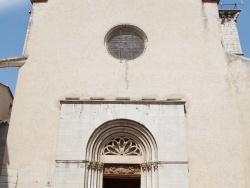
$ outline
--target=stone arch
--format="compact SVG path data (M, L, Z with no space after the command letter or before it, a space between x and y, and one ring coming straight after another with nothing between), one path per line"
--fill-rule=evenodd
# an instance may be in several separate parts
M122 164L128 164L135 163L141 166L141 187L157 188L158 182L157 175L158 177L158 158L157 145L155 140L153 136L149 130L143 125L137 122L131 120L125 119L116 119L104 123L97 128L92 134L88 142L86 150L86 159L85 184L85 188L96 188L102 187L103 171L103 165L107 163L113 163L112 160L121 158ZM132 144L137 145L139 151L136 156L123 156L118 154L113 158L107 162L107 158L111 156L103 155L102 150L111 140L123 138L131 141ZM132 158L132 160L127 160L128 158ZM103 157L106 157L104 161Z
M144 162L148 162L157 161L158 156L157 155L157 145L155 140L153 136L147 128L143 125L137 122L131 120L123 119L115 119L117 120L112 120L104 123L97 128L93 133L90 138L87 145L86 158L87 161L100 161L101 151L106 142L115 136L121 135L128 136L132 138L142 147L142 151L144 158Z

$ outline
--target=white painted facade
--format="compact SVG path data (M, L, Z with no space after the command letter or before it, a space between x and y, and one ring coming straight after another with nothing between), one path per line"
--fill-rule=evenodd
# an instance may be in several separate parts
M245 188L250 186L250 144L250 117L250 101L248 96L250 89L250 60L227 52L221 43L221 24L216 3L190 0L136 0L97 1L77 0L72 1L50 0L45 3L34 3L23 55L28 58L20 69L19 74L4 163L5 172L14 171L18 177L15 186L19 188L43 187L76 188L102 188L102 164L111 160L100 156L101 143L98 139L99 132L104 137L101 130L108 127L108 122L112 122L114 127L125 120L124 129L109 129L125 136L131 135L144 148L154 148L142 150L148 157L132 159L141 165L141 188L212 188ZM141 29L147 37L146 50L139 58L129 61L121 61L111 56L107 51L105 44L105 36L114 26L130 24ZM136 134L130 131L130 122L134 122L133 126L146 131ZM131 163L128 158L123 163ZM114 163L123 158L117 158ZM152 98L156 100L142 100ZM144 142L139 139L145 137ZM92 140L93 146L89 146Z

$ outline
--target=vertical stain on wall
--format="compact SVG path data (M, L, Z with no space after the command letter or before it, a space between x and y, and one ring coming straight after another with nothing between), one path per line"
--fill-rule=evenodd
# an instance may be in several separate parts
M203 19L203 23L205 31L206 30L208 30L208 17L207 17L204 5L204 3L202 3L201 11L201 15Z
M128 63L129 62L125 61L125 80L126 88L127 90L129 86L128 75L128 70L129 66L128 68Z

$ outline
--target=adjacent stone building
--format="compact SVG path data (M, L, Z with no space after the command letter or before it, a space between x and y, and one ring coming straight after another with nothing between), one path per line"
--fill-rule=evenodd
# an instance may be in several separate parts
M9 87L1 83L0 84L0 163L1 165L0 170L2 169L2 165L4 154L4 153L6 146L7 135L8 133L9 121L11 113L13 100L13 96L11 91Z
M11 113L13 101L13 96L11 91L10 88L2 83L0 83L0 120L3 121L9 121Z
M34 0L24 50L23 57L2 60L2 64L13 66L24 65L20 68L6 151L5 154L2 177L5 181L1 186L24 188L46 187L67 188L201 188L243 188L250 187L250 101L249 97L250 87L250 60L244 57L238 40L236 24L237 16L233 13L218 11L217 0L125 0L86 1L80 0L69 1L53 0Z

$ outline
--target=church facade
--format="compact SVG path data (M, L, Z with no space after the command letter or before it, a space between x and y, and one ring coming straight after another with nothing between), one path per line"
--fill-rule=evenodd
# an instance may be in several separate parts
M250 60L243 57L236 26L239 10L218 10L217 0L146 0L117 0L113 1L77 0L72 1L50 0L34 0L22 58L13 59L11 63L23 63L20 69L5 153L0 185L7 187L30 188L39 187L72 188L221 188L245 188L250 186L250 120L249 116L250 108Z

